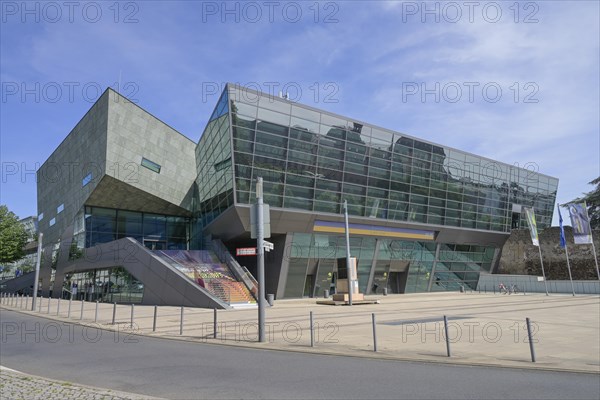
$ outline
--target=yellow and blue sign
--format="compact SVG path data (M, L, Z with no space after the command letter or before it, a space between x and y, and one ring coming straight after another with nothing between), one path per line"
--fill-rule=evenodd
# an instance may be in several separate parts
M434 240L435 232L431 231L389 227L360 224L349 224L349 234L360 235L387 237L403 239L430 240ZM323 221L317 220L313 227L313 232L332 233L345 233L345 227L344 223L340 222Z

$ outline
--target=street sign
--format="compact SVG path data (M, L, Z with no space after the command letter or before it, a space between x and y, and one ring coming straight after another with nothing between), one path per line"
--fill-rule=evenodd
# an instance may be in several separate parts
M274 249L274 244L265 240L263 240L263 248L268 252Z
M255 247L250 247L246 248L237 248L236 251L236 256L255 256L256 254L257 248Z

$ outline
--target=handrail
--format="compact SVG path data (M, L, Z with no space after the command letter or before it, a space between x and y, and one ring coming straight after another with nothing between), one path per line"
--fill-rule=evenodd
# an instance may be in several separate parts
M247 268L240 265L227 249L220 239L213 239L212 242L214 254L216 254L220 261L226 264L234 274L236 278L244 283L256 301L258 297L258 284L256 280L247 269Z

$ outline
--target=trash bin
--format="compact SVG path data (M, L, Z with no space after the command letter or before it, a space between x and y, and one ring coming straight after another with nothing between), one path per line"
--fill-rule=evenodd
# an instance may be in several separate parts
M384 288L383 289L383 295L386 296L388 295L388 288L386 287Z
M329 290L327 289L325 289L323 293L324 298L327 299L329 298Z
M274 294L267 294L267 301L270 306L273 306L274 302Z

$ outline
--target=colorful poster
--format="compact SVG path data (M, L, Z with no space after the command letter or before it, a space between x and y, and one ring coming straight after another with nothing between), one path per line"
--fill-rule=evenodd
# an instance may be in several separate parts
M525 210L526 217L528 224L532 241L533 245L539 247L539 241L536 222L535 218L534 209L532 208L523 207L524 212Z
M587 212L587 208L585 202L576 204L574 203L567 205L569 211L575 244L592 244L592 236L588 213Z

